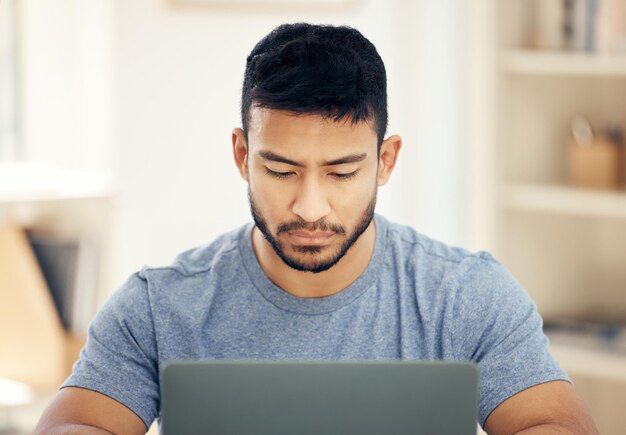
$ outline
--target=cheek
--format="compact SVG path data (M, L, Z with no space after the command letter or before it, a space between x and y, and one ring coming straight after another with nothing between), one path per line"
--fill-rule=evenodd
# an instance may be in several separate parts
M333 202L333 207L341 216L347 220L351 220L353 216L358 215L370 202L374 194L374 190L369 184L366 186L353 187L349 192L344 192L339 195L338 194Z
M288 195L286 194L285 187L280 185L267 177L260 176L250 178L250 191L257 207L261 211L270 219L274 216L280 215L281 211L288 207Z
M373 170L368 170L367 173L363 173L356 179L349 181L335 183L332 188L332 194L335 198L339 198L338 206L345 204L358 204L364 201L369 201L377 188L377 179Z

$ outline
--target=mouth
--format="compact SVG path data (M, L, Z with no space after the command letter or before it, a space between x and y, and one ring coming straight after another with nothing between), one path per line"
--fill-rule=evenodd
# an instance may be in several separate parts
M288 231L287 236L290 242L295 245L305 245L309 246L314 245L318 246L327 244L330 240L335 234L334 232L322 231L315 231L313 232L301 230L295 230L293 231Z

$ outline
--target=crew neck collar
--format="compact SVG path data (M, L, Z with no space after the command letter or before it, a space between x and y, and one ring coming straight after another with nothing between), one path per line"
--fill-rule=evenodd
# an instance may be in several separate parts
M337 293L322 298L306 298L295 296L283 290L270 281L262 269L255 255L252 243L252 231L255 223L250 223L245 227L243 236L239 239L239 247L245 268L253 284L263 297L277 307L287 311L312 315L323 314L334 311L350 303L364 293L375 281L384 258L387 235L387 221L381 216L375 213L374 220L376 229L375 244L372 256L364 272L350 285Z

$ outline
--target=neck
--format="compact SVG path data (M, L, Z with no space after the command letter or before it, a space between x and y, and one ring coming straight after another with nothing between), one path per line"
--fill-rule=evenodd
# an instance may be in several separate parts
M272 282L283 290L295 296L306 298L318 298L332 295L341 291L355 281L366 269L373 254L376 236L376 229L374 219L348 251L334 266L324 272L316 273L298 271L286 265L255 226L252 233L252 241L255 254L263 271Z

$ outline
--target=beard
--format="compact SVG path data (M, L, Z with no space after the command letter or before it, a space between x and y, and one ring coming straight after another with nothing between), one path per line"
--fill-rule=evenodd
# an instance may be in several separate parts
M266 220L256 205L248 187L248 194L251 213L256 226L283 262L292 269L305 272L318 273L328 270L340 261L369 226L374 216L377 190L375 189L371 199L363 211L353 231L348 234L343 226L329 223L323 219L310 223L301 219L286 223L280 224L277 228L275 237L270 230ZM292 248L300 255L291 255L287 253L277 238L282 233L295 230L318 231L331 231L346 238L337 251L323 257L322 252L329 248L326 246L296 246Z

